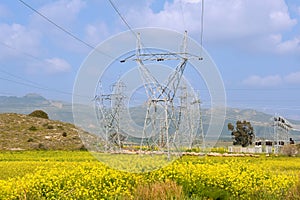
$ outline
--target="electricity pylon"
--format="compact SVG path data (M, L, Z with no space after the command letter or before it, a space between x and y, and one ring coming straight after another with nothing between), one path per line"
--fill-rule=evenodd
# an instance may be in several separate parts
M186 145L184 145L187 149L191 149L195 147L200 147L200 143L202 144L201 148L205 149L205 142L204 137L202 117L201 108L201 102L199 96L199 94L194 94L189 91L188 92L187 86L183 84L180 88L180 96L179 117L178 124L181 141Z
M155 150L167 153L169 158L171 151L178 151L180 141L178 135L178 131L180 122L180 118L174 104L174 101L184 72L188 61L190 58L202 60L202 58L187 53L187 33L186 30L183 39L182 52L159 52L153 53L152 50L144 49L141 42L140 34L137 34L137 46L135 54L131 55L120 62L125 62L129 60L135 61L138 65L139 72L142 79L144 88L147 96L147 103L146 114L140 146L141 150L146 148L151 151ZM144 62L152 62L156 61L160 62L170 60L178 60L179 62L173 72L169 76L165 84L159 82L145 65Z
M104 147L104 151L110 151L121 150L121 149L126 138L125 134L122 134L120 124L122 113L124 110L124 100L127 98L124 94L125 85L122 81L118 81L112 85L112 90L110 94L105 94L102 92L95 97L95 101L97 110L97 117L100 124L104 129L104 140L105 142Z
M293 128L290 122L284 118L285 117L275 115L274 118L274 125L273 123L274 129L274 144L275 146L274 151L275 153L279 153L279 148L289 142L289 131Z

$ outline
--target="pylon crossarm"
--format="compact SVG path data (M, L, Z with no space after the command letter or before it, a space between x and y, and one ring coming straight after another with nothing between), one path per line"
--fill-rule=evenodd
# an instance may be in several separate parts
M137 56L136 54L133 54L127 57L120 61L122 63L126 62L127 61L135 61L139 60L144 61L159 61L157 62L172 60L180 60L184 59L191 60L189 59L199 60L203 60L203 58L196 55L190 53L178 52L168 52L164 53L142 53Z

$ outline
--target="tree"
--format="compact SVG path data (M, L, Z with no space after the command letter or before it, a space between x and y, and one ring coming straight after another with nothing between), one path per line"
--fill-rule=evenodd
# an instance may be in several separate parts
M29 114L29 116L36 117L40 118L49 119L48 114L45 112L41 110L37 110L33 111L33 112Z
M254 130L250 122L248 122L244 120L243 122L239 121L236 122L236 127L234 127L234 125L230 123L228 123L228 130L231 131L231 135L233 136L233 145L241 145L244 147L251 145L253 141L255 135L254 134Z

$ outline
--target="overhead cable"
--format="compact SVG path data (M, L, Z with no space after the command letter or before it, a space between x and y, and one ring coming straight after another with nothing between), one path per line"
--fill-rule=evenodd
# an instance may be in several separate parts
M46 16L31 6L27 3L22 0L17 0L20 2L28 8L35 12L37 14L44 19L53 25L57 28L65 33L74 39L78 41L91 49L96 51L106 56L113 58L111 55L106 54L106 53L99 50L95 47L88 43L84 41L72 33L56 23Z

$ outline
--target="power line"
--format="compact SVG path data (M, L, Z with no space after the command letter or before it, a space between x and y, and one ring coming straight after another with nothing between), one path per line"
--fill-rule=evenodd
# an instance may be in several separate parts
M28 57L32 59L36 60L40 62L44 62L45 61L33 55L22 51L14 47L0 41L0 45L1 44L7 48L9 48L15 51L19 52ZM38 83L24 78L20 76L13 74L2 69L0 69L0 73L1 72L12 77L19 79L32 84L37 85L37 87L40 87L41 84Z
M223 90L228 91L238 91L236 92L243 91L254 91L256 92L258 91L269 92L267 91L272 92L277 92L279 90L300 90L300 88L294 87L284 87L280 88L226 88ZM197 89L197 91L209 91L209 89L207 88L199 88L201 89ZM217 90L213 90L216 91L220 91L223 89L219 89Z
M24 80L28 82L31 82L31 84L29 83L18 81L2 77L0 77L0 80L8 81L9 82L13 82L13 83L25 86L38 89L46 91L50 91L63 94L68 95L74 96L78 96L87 98L91 98L89 97L77 94L74 94L70 92L67 92L59 90L52 88L39 86L39 84L31 81L29 81L25 79ZM11 75L13 76L17 78L17 76Z
M56 27L60 30L62 31L74 39L78 41L88 47L102 54L111 58L116 59L110 55L106 54L106 53L99 50L95 47L88 43L84 41L72 33L56 23L40 12L22 0L17 0L20 2L28 8L35 12L37 14L44 19Z
M41 89L45 89L42 87L38 86L27 83L22 82L18 81L5 78L1 77L0 78L2 80L3 80L11 82L22 85L27 86L34 88Z
M138 41L139 39L139 37L129 24L126 20L125 17L123 17L121 13L115 4L112 0L108 0L111 5L115 11L127 27L130 31L135 37ZM158 58L158 56L154 54L152 54L150 50L146 48L145 51L146 51L150 54L157 58ZM141 44L144 48L145 46L142 41Z
M126 20L122 15L120 11L119 11L117 7L112 0L109 0L109 1L111 5L115 11L119 16L124 23L130 31L134 34L137 39L138 36L137 35L133 30L129 24Z
M4 70L0 69L1 72L18 79L19 79L26 82L22 82L1 77L0 78L0 79L22 85L26 86L43 90L51 91L63 94L70 95L72 95L84 97L81 95L75 94L68 92L63 91L47 87L41 87L40 84L16 75L8 72ZM36 13L43 18L56 27L76 40L82 43L88 47L100 53L109 57L113 58L113 57L105 53L100 51L91 45L82 40L61 26L57 24L46 16L41 13L37 10L22 0L18 1ZM28 53L22 51L5 43L1 41L0 40L0 44L6 47L19 52L28 57L32 59L36 60L40 62L44 62L45 61L37 57Z
M182 0L180 0L180 10L181 12L183 25L185 30L186 30L186 26L184 14L183 8L183 4Z
M203 46L203 38L204 24L204 0L202 0L201 5L201 28L200 39L201 49Z
M25 83L23 82L13 80L1 77L0 78L2 80L3 80L26 86L35 88L43 90L53 91L58 93L70 95L71 95L72 97L73 93L63 91L47 87L44 87L40 86L41 84L24 78L20 76L13 74L2 69L0 69L0 72L23 81L25 81ZM6 47L19 52L32 59L36 60L40 62L44 62L44 60L42 60L35 56L19 50L20 49L18 49L0 41L0 45L1 44ZM83 95L79 95L75 94L75 96L81 96Z
M8 75L18 79L22 80L26 82L28 82L32 84L40 86L39 85L41 84L38 83L24 78L8 72L2 69L0 69L0 73L1 72Z
M57 24L46 16L41 13L37 10L22 0L19 0L19 2L20 2L33 11L46 20L50 23L55 26L59 29L67 34L77 40L85 45L90 48L94 49L96 48L82 40L67 30L65 29L61 26Z
M0 40L0 44L6 47L7 48L9 48L13 50L21 53L26 56L39 61L41 60L37 57L33 55L22 51L16 48L5 43L1 41Z

